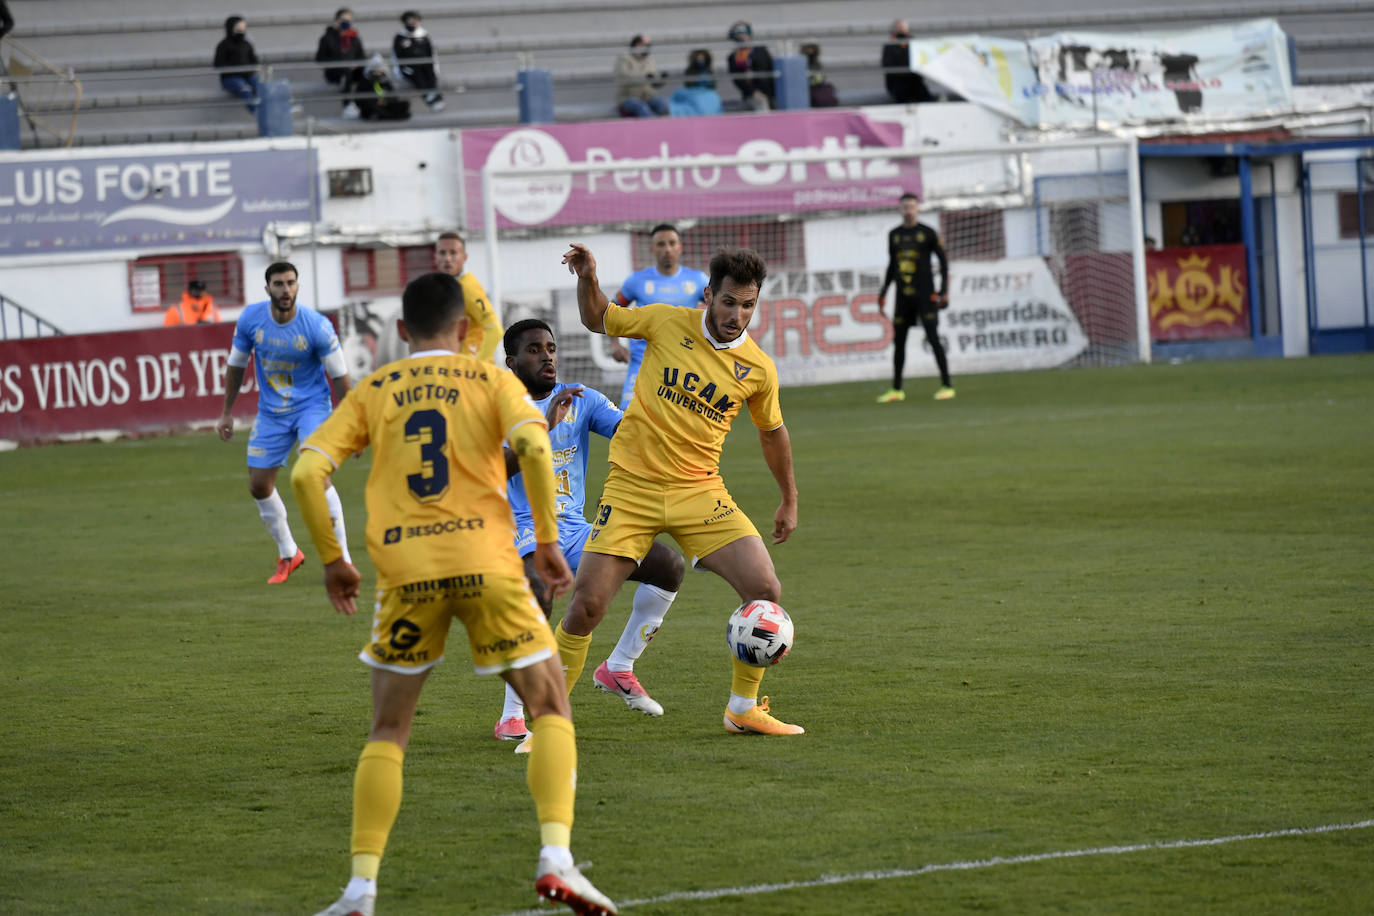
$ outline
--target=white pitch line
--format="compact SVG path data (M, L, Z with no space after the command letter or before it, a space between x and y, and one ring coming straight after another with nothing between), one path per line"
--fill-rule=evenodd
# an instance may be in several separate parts
M937 872L974 870L1006 865L1026 864L1052 860L1104 855L1119 855L1143 851L1179 849L1222 845L1236 842L1359 830L1374 827L1374 818L1351 823L1285 829L1202 839L1163 841L1019 855L925 865L917 868L880 870L825 876L813 879L693 891L674 892L653 897L625 900L617 904L621 910L636 906L683 901L709 900L732 896L746 896L858 882L914 877ZM549 907L511 911L500 916L547 916Z

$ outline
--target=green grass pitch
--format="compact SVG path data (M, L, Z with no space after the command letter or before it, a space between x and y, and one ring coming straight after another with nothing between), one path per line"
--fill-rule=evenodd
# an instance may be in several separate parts
M960 377L955 402L930 402L931 382L911 381L905 404L874 405L875 384L784 391L801 495L801 528L773 553L799 637L792 655L763 681L777 713L808 728L795 740L728 737L720 726L730 671L722 631L736 599L715 576L694 573L637 671L668 714L649 720L590 687L590 672L612 646L629 603L626 591L598 634L573 702L580 752L574 852L596 884L636 915L1165 912L1348 913L1374 909L1374 826L1349 826L1374 818L1374 357L1183 364ZM207 434L25 449L0 456L4 663L0 670L0 912L28 914L309 914L330 902L346 879L351 778L368 722L367 670L356 659L368 621L335 615L324 598L315 557L283 588L264 585L275 555L247 494L243 432L229 445ZM473 676L461 638L426 688L406 766L405 798L382 871L379 914L497 914L530 908L537 837L521 759L492 737L501 684ZM769 529L778 497L746 418L726 444L725 481L761 529ZM355 555L363 552L365 457L338 473ZM1199 845L1186 842L1325 826L1344 829ZM1157 842L1161 847L1107 854L1104 848ZM975 862L896 878L882 873ZM754 885L789 882L811 885L758 892ZM669 895L735 889L707 900ZM297 539L307 534L287 493Z

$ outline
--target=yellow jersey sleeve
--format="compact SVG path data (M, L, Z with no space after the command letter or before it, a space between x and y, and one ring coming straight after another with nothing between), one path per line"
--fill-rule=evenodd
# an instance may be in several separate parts
M611 336L647 339L647 334L655 323L652 317L664 309L670 309L675 307L662 303L646 305L638 308L623 307L611 300L603 319L605 333Z
M465 352L476 357L481 362L490 363L497 348L500 344L503 330L496 312L480 282L469 272L465 272L458 278L464 297L465 311L469 321L468 331L463 341Z
M714 344L704 329L704 310L656 304L630 309L611 304L604 319L607 334L644 338L647 343L633 399L610 446L610 462L634 475L669 484L692 483L716 477L725 437L744 403L748 402L755 424L767 430L782 424L776 370L772 361L747 335L727 345Z
M332 562L343 554L335 535L324 493L325 481L349 456L367 447L369 432L360 401L351 390L330 415L305 442L290 477L293 491L322 565Z

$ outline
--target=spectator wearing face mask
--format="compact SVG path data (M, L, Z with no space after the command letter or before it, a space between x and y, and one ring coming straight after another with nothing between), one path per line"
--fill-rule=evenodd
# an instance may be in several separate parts
M911 34L906 20L897 19L892 25L889 42L882 47L881 61L887 93L894 102L907 103L930 102L934 99L921 75L911 71L909 42Z
M665 75L658 70L650 54L651 41L648 35L638 34L631 39L629 51L618 58L616 66L616 74L618 89L618 110L622 117L650 117L668 114L668 103L656 94L656 90L662 86Z
M775 107L775 81L773 76L774 62L766 47L752 45L752 28L748 22L738 21L731 26L727 36L735 45L728 62L729 73L743 75L734 79L746 108L765 111Z
M327 64L361 61L367 58L361 38L353 25L353 12L348 8L340 8L320 39L314 61ZM325 80L338 85L344 97L343 117L353 119L360 117L360 110L352 96L361 89L364 81L364 71L362 66L325 66L324 71Z
M413 10L407 10L401 16L402 27L393 39L393 58L400 76L423 94L423 99L432 111L441 111L445 106L442 95L438 90L438 68L429 34L421 24L421 15Z
M241 16L229 16L225 22L226 37L219 42L215 50L214 67L218 70L222 88L227 92L243 100L249 112L256 112L260 96L260 84L256 69L258 59L253 46L247 37L247 23ZM245 67L243 70L224 72L224 68Z
M687 65L684 71L684 85L673 92L669 99L670 113L674 116L718 115L723 109L721 98L716 90L710 50L699 48L689 52Z
M383 60L380 54L375 54L369 61L364 71L363 82L359 89L357 102L362 118L368 120L404 120L410 117L410 103L396 94L389 67Z

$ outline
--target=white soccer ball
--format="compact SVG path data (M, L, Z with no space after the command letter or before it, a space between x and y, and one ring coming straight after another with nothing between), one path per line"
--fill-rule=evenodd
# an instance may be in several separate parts
M791 618L781 606L766 600L754 600L742 605L731 614L727 626L727 644L733 656L745 664L754 667L768 667L781 661L791 650L794 640L794 627Z

